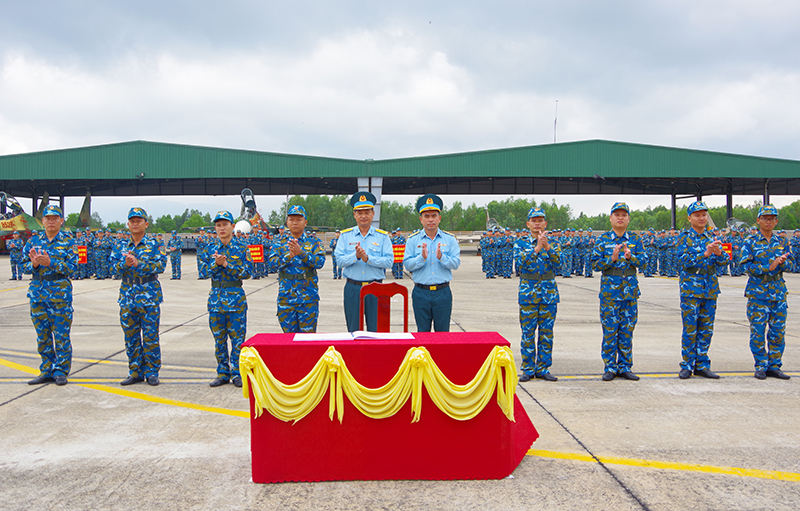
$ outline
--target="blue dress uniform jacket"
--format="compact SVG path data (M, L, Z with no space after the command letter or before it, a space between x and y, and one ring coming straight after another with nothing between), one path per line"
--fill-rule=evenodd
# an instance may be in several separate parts
M294 332L316 332L318 320L319 303L318 280L317 271L325 265L325 251L319 239L311 236L304 232L297 240L303 252L295 257L290 252L288 243L293 237L284 237L274 245L271 259L279 274L279 288L277 302L277 316L282 329L285 333Z
M538 240L528 236L517 239L514 249L514 257L519 268L520 278L518 297L522 335L520 347L522 359L521 371L530 376L542 376L548 372L552 362L553 328L560 299L555 277L561 266L560 251L556 245L552 244L549 250L542 250L537 254L534 249ZM538 330L538 344L536 340L536 331Z
M342 273L347 280L344 291L344 305L347 328L350 332L358 330L359 326L360 294L360 287L365 283L384 280L385 270L390 269L393 263L394 256L391 241L388 232L370 227L366 235L362 235L358 226L342 231L334 253L338 264L342 269ZM366 297L364 303L364 309L367 329L374 332L377 327L377 299L373 297ZM369 259L366 263L356 257L355 247L359 244L366 252Z
M30 283L27 295L30 301L32 322L36 330L38 351L41 357L40 376L53 377L59 374L68 375L71 367L72 348L70 338L70 331L73 317L71 276L77 272L77 251L73 248L72 241L65 233L60 231L51 241L43 234L28 241L21 253L23 273L32 275L33 279ZM34 268L29 256L30 251L34 248L50 255L51 262L47 267L40 265Z
M239 358L241 347L246 335L247 311L246 297L241 281L250 278L249 267L250 253L247 245L236 239L231 239L227 245L215 239L208 247L212 262L209 267L211 283L207 305L209 316L209 326L215 341L215 356L217 363L217 377L227 381L239 375ZM214 253L226 256L227 266L218 266L213 256ZM230 339L232 349L228 350L228 339Z
M435 332L449 331L450 318L452 311L452 292L448 284L452 279L452 271L460 267L460 248L455 236L438 228L432 239L422 230L410 235L406 241L403 264L412 275L415 286L412 292L412 298L416 324L418 332L430 332L432 323ZM427 246L427 258L422 257L423 246ZM437 258L437 251L441 247L442 259Z
M782 357L785 346L785 327L788 307L786 298L787 288L782 273L790 268L790 259L772 270L768 268L774 260L789 250L782 238L774 233L768 240L759 232L746 239L742 248L741 267L749 275L744 294L748 298L747 314L750 325L750 347L754 357L756 370L780 369L782 365Z
M638 318L638 298L640 294L636 270L646 264L647 258L640 238L634 234L626 232L623 236L618 236L612 230L599 236L592 254L593 269L603 273L600 288L600 316L603 330L602 356L605 366L605 372L620 374L630 371L633 363L632 356L632 334ZM616 262L611 259L614 247L619 244L626 244L631 252L631 259L627 261L622 250Z
M717 274L719 266L725 265L728 260L727 254L704 256L707 246L714 241L714 237L707 231L698 234L693 228L681 233L677 242L677 262L680 280L679 286L683 327L682 338L682 360L680 365L682 369L693 370L711 369L708 353L712 336L716 310L716 302L720 291Z
M160 305L163 301L163 295L157 275L164 272L166 261L166 248L149 235L145 235L136 245L131 238L122 240L115 245L109 260L112 273L122 278L118 301L120 308L120 321L125 337L126 352L129 360L129 375L135 378L145 378L158 375L161 365L159 338ZM125 257L127 253L133 254L138 260L138 266L127 267Z

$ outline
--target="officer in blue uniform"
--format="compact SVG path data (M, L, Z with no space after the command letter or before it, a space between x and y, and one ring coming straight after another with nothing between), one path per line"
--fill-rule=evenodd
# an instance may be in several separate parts
M755 378L762 380L769 376L787 380L791 377L782 372L782 357L785 346L785 331L787 312L787 287L782 273L790 268L790 252L783 239L773 232L778 220L778 211L772 204L763 206L759 209L757 223L760 231L748 237L743 246L741 263L748 276L745 292L747 299L747 316L750 323L750 348L755 360Z
M31 319L36 331L38 351L41 357L40 374L27 384L33 385L54 382L58 385L65 385L71 368L72 348L70 338L70 333L73 316L71 276L77 271L77 252L72 245L72 241L61 229L63 222L63 214L60 208L54 205L47 205L43 211L44 234L29 240L22 252L22 272L32 275L27 296L30 301Z
M300 205L293 205L288 209L286 222L290 234L275 245L272 257L279 273L279 288L277 300L277 317L284 333L297 332L315 333L318 323L319 303L318 280L317 271L323 267L325 262L325 252L319 239L306 233L307 219L305 208Z
M460 248L456 239L453 235L439 229L443 201L435 194L426 194L418 199L416 206L423 229L410 236L406 242L403 262L404 268L411 273L415 286L412 292L413 309L418 332L430 332L432 324L435 332L448 332L450 328L450 320L452 309L452 293L450 287L452 271L460 267Z
M247 302L245 293L242 287L242 281L250 277L248 269L251 256L247 245L233 238L234 218L229 211L218 211L213 220L217 237L208 247L212 262L209 269L211 284L207 305L209 316L209 326L215 341L215 356L217 363L217 378L210 383L210 387L217 387L232 382L237 387L241 387L242 383L239 370L239 357L242 343L245 339L247 318ZM230 339L230 350L227 348Z
M338 265L342 267L346 283L344 287L344 309L348 332L353 332L359 329L360 288L371 282L381 282L385 277L385 272L393 263L393 249L388 232L372 227L376 197L368 192L358 192L351 197L350 202L357 225L342 232L335 250ZM367 296L364 301L364 309L367 331L377 331L377 297Z
M559 249L549 243L546 230L547 224L545 212L542 208L534 207L529 211L527 225L531 235L517 239L515 246L515 258L520 269L520 280L518 298L522 336L520 345L522 360L520 381L525 382L537 377L549 381L557 381L557 377L553 376L548 369L552 363L553 328L560 299L555 277L561 263ZM538 342L535 340L538 329Z
M728 263L728 255L722 251L721 242L705 229L708 222L708 207L703 201L696 201L689 206L687 211L690 228L681 235L677 246L680 299L683 326L682 341L682 360L680 364L679 379L689 379L692 374L718 380L718 375L710 370L710 361L708 353L713 332L717 301L720 290L718 279L718 267Z
M181 280L181 262L183 243L182 239L178 235L176 230L171 231L171 237L167 245L170 258L171 269L172 273L171 280Z
M640 378L631 371L633 362L632 351L632 334L638 318L638 298L640 294L636 270L646 265L647 259L640 237L626 231L630 220L628 205L622 202L617 202L612 206L610 219L612 230L601 235L596 243L592 258L594 271L602 272L600 291L600 317L603 330L602 355L605 367L602 381L611 381L617 376L634 381Z
M158 275L164 272L166 261L166 249L163 245L159 247L155 239L145 233L149 225L146 212L142 208L134 207L128 212L128 228L130 232L130 239L124 240L115 246L110 258L110 265L113 273L120 276L121 282L118 302L120 306L120 322L124 333L126 352L129 362L129 376L119 383L124 386L144 381L153 386L160 384L158 376L161 365L161 359L159 339L160 304L164 301Z
M22 270L22 264L23 258L22 254L24 246L24 243L18 231L13 231L12 237L13 238L7 241L6 246L9 251L12 276L10 280L22 280L23 271Z

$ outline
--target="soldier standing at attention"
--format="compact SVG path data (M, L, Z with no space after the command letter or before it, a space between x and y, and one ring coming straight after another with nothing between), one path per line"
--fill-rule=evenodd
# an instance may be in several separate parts
M392 269L393 277L396 279L403 279L403 261L393 263ZM400 228L398 227L395 231L395 235L392 241L393 245L405 245L407 239L400 234Z
M632 334L638 318L638 298L640 294L637 277L637 268L643 267L647 260L641 240L635 234L626 232L630 221L629 208L624 202L616 202L611 209L610 221L612 229L600 236L596 243L592 257L593 269L602 273L600 289L600 317L603 330L602 355L605 367L602 381L612 381L616 376L635 381L640 379L631 370L633 362L632 351Z
M689 379L692 374L718 380L719 376L711 371L708 351L712 337L717 301L720 290L717 275L719 266L727 264L728 260L727 254L722 251L721 242L705 230L708 220L708 208L704 202L696 201L689 206L687 210L690 228L680 236L677 247L681 312L683 323L682 346L682 360L680 364L679 379Z
M110 257L110 265L113 273L121 277L120 291L118 301L120 308L120 322L124 333L126 352L129 362L129 376L119 383L124 386L146 381L149 385L154 386L160 384L158 376L161 365L161 357L159 340L160 304L164 301L158 275L164 271L166 263L166 249L163 245L159 248L156 240L145 233L149 225L146 212L142 208L134 207L129 211L127 224L130 232L130 239L117 244Z
M65 385L71 368L72 348L70 338L70 332L73 316L71 275L77 271L77 250L73 248L72 241L61 229L63 222L62 210L56 205L47 205L43 211L44 235L32 238L25 246L22 255L22 269L24 273L33 275L27 295L30 301L31 319L37 333L37 345L41 360L39 376L28 382L30 386L54 381L58 386Z
M769 376L782 379L791 378L782 371L782 357L785 346L785 330L787 311L787 287L782 273L790 268L789 257L790 253L783 240L773 232L778 220L778 211L772 204L763 206L759 209L757 221L759 231L748 238L743 244L741 264L748 277L745 292L747 299L747 316L750 323L750 348L755 360L755 378L762 380Z
M207 305L209 316L209 325L215 341L215 355L217 362L217 378L208 385L216 387L232 382L237 387L241 387L242 383L239 370L239 357L242 343L246 335L247 309L246 295L242 287L242 280L249 278L248 263L251 259L250 252L246 244L233 239L234 219L229 211L219 211L213 220L217 237L208 247L212 262L209 269L211 284ZM231 346L228 351L228 339Z
M546 229L547 225L545 212L542 208L536 207L529 210L527 224L530 235L518 239L515 245L515 257L520 269L520 279L518 299L520 310L522 373L518 381L525 382L537 377L549 381L558 381L549 371L552 362L553 328L560 299L555 279L560 263L560 251L548 242ZM538 328L538 344L536 340L536 332Z
M23 273L22 268L24 242L23 242L18 231L13 231L12 239L7 242L6 246L9 251L12 276L10 280L22 280Z
M288 208L286 223L290 233L275 245L272 257L279 273L279 288L277 302L277 317L284 333L297 332L315 333L318 323L319 303L318 280L317 271L323 267L325 262L325 253L320 240L307 234L305 228L307 224L306 211L302 205L293 205Z
M360 288L372 282L381 282L385 277L385 272L393 263L393 249L388 232L372 227L376 197L368 192L358 192L351 197L350 202L357 225L342 232L335 251L338 265L342 267L346 282L344 289L344 310L348 332L359 330ZM377 331L377 298L372 295L364 298L364 311L367 330Z
M337 279L341 277L341 271L337 265L337 261L335 255L335 251L340 234L340 232L337 228L334 235L329 244L331 251L331 256L333 268L333 280Z
M403 264L412 275L415 286L412 292L413 308L418 332L430 332L432 324L435 332L448 332L450 328L450 320L452 309L452 293L450 287L452 271L460 267L460 248L456 239L453 235L439 229L443 201L437 195L427 194L419 198L416 205L423 229L410 236L406 242Z
M177 234L176 230L171 231L171 237L168 243L168 251L170 255L170 261L172 272L171 280L181 280L181 261L183 242Z
M199 229L199 235L196 239L195 243L196 251L196 257L198 273L198 280L205 278L205 250L208 240L206 236L205 229Z

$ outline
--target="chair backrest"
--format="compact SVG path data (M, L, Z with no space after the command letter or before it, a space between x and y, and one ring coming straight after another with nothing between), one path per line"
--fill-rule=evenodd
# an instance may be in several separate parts
M378 301L377 332L390 332L391 297L398 294L402 295L404 299L404 332L408 332L408 289L404 286L396 282L388 283L380 283L374 282L361 287L360 294L359 330L364 330L364 300L365 296L370 295L376 296Z

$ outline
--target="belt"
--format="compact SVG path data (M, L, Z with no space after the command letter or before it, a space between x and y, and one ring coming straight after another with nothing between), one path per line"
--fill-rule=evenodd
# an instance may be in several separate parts
M305 270L303 274L290 274L286 272L282 271L279 272L279 279L298 280L310 280L314 278L317 274L316 269Z
M242 287L242 280L226 281L216 281L212 280L211 285L212 288L223 288Z
M758 276L765 282L774 282L779 281L782 277L782 272L772 275L766 275Z
M449 287L450 283L448 281L444 283L432 285L421 284L415 283L415 286L419 288L428 290L433 291L435 291Z
M554 280L554 272L550 271L543 274L539 274L523 273L520 274L520 278L526 280L544 281L545 280Z
M49 281L64 280L68 278L64 274L58 273L51 274L45 275L34 273L32 276L32 280L37 281Z
M157 281L158 279L157 275L154 275L146 277L123 277L122 280L123 283L132 284L130 285L136 284L141 285L152 282Z
M716 275L716 271L709 268L703 268L691 267L684 270L686 273L693 274L711 276Z
M609 269L603 270L603 275L608 276L634 276L637 272L635 268L628 268L624 269L616 268Z
M362 286L364 286L368 284L377 282L378 283L382 283L382 279L380 280L362 281L358 281L347 278L346 281L351 284Z

